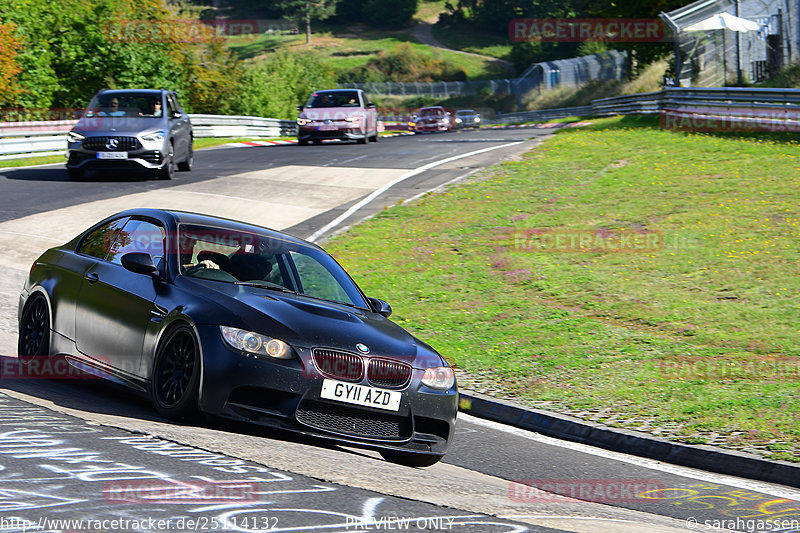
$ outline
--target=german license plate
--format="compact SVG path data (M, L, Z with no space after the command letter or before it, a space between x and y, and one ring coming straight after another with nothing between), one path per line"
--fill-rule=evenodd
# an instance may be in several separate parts
M97 152L97 159L128 159L128 153L126 152Z
M337 125L333 124L324 124L317 128L321 131L331 131L336 130L338 129Z
M402 395L401 391L394 391L376 388L333 380L328 379L324 379L321 394L321 398L352 404L382 409L390 411L398 411Z

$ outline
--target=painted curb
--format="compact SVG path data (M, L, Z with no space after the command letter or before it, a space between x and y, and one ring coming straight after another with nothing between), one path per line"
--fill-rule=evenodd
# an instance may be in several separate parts
M589 445L609 450L713 472L800 488L800 465L782 461L770 461L753 455L731 450L722 451L714 447L702 445L689 445L673 442L636 431L613 428L555 413L521 407L510 402L471 392L459 392L459 410L468 414L560 439Z

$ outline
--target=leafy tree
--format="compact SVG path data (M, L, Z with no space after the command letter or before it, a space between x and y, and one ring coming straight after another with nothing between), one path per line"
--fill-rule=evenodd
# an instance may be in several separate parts
M304 24L307 44L311 44L311 20L324 20L332 16L336 13L336 7L339 0L281 0L276 4L283 9L284 15L288 18L295 20L300 24Z
M231 106L239 113L246 115L291 119L297 116L297 105L305 102L313 91L335 87L335 82L332 71L322 60L315 56L283 50L270 55L267 60L245 62Z
M0 24L0 105L9 104L14 97L20 90L16 82L16 76L22 71L16 60L16 56L21 46L19 39L14 35L15 26L12 22L8 24Z
M387 27L404 27L409 25L417 11L418 7L418 0L395 0L391 2L384 0L366 0L363 5L363 13L366 20L373 25Z

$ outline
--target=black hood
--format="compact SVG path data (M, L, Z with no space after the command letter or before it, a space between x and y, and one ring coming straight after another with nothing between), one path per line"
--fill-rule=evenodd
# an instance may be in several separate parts
M217 302L225 306L233 315L229 320L236 323L221 324L240 328L275 337L299 348L330 348L359 354L356 344L364 344L369 350L368 356L390 356L410 363L419 368L442 365L439 355L404 329L380 314L370 311L315 298L254 287L225 283L197 281L221 294Z

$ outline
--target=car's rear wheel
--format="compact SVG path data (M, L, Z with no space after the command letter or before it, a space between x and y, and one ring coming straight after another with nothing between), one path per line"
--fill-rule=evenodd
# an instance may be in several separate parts
M26 363L36 358L49 356L50 328L50 321L48 304L44 296L37 294L30 298L24 309L20 323L18 342L18 356L21 362Z
M157 350L151 384L151 395L156 410L160 415L170 419L183 419L193 417L197 412L200 372L200 355L199 344L193 331L187 324L181 324L167 332Z
M410 467L429 467L439 462L443 457L443 455L428 455L408 452L389 450L380 450L380 454L386 461Z

